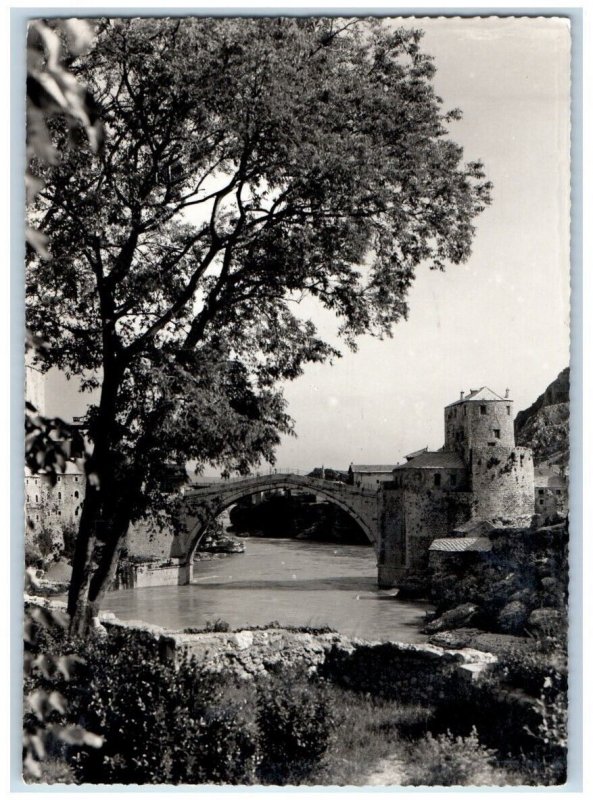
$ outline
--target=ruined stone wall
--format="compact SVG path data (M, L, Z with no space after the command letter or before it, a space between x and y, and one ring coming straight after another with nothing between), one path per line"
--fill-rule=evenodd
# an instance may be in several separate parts
M527 520L534 514L534 478L532 452L527 448L491 447L474 448L472 463L472 488L474 496L473 515L483 519L507 523L514 523Z

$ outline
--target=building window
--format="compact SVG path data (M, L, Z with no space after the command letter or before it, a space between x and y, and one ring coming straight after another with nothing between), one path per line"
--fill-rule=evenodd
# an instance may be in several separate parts
M507 405L506 408L507 411L507 415L510 415L511 413L511 409L510 405Z
M61 479L60 476L57 476L57 482L60 482Z
M456 475L452 474L451 476L450 474L450 484L451 486L455 486L456 484Z
M79 479L76 475L75 480L76 483L77 481L78 483Z
M77 498L79 497L79 493L77 489L74 493L74 497Z
M538 493L539 495L543 495L544 493L544 489L540 489L542 488L538 489Z
M62 493L60 492L58 492L58 500L61 500L62 498Z
M463 408L464 416L467 416L467 406L464 405Z
M35 502L38 503L39 501L38 496L36 493L35 498Z
M487 411L487 407L485 405L481 405L480 408L480 414L482 415L486 415Z
M439 474L434 474L434 485L435 487L439 487L441 484L441 475Z
M78 506L75 510L75 516L78 516L79 510Z
M540 499L539 502L540 505L543 505L544 503L544 499Z
M561 495L561 491L560 489L556 489L556 495Z
M493 433L495 437L495 438L500 439L500 429L493 429Z

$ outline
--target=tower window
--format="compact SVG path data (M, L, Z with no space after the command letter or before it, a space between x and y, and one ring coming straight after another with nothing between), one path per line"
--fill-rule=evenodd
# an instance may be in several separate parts
M451 486L455 486L456 484L456 475L452 474L451 476L450 474L450 484Z
M74 497L77 498L79 497L79 492L76 490L74 493Z
M544 500L542 499L540 499L539 502L540 505L544 505Z
M58 492L58 500L61 500L62 498L62 493L60 492Z
M35 502L38 503L39 501L38 496L36 493L35 498Z
M486 415L487 413L487 408L485 405L481 405L480 408L480 414L482 415Z
M495 438L500 439L500 429L493 429L493 433L495 437Z
M439 474L434 474L434 486L439 487L441 484L441 475Z
M78 516L79 510L78 506L75 510L75 516Z
M543 495L544 493L544 489L540 489L542 488L538 489L538 493L539 495Z
M511 413L511 409L510 405L507 405L506 408L507 411L507 415L510 415Z
M464 405L463 408L464 416L467 416L467 406Z

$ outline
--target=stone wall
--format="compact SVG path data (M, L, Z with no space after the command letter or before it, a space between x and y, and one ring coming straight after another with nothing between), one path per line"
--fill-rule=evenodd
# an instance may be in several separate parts
M427 487L423 481L419 481L417 487L399 488L390 483L384 490L382 510L383 540L379 558L379 585L383 588L393 586L406 570L426 570L428 559L428 549L433 539L447 536L452 529L470 518L472 494L468 492L453 491Z
M170 529L157 526L147 519L130 525L126 539L126 548L129 555L138 558L144 558L148 560L159 559L169 559L174 553L174 534Z
M486 447L474 448L472 463L472 488L474 495L473 514L477 517L488 520L494 520L511 524L521 521L528 522L534 512L534 476L532 454L528 448L516 447Z

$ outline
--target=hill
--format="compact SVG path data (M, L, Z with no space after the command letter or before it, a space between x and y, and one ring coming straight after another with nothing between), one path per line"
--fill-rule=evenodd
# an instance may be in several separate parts
M558 376L546 389L529 408L519 412L515 420L515 437L518 445L532 448L536 465L548 464L567 468L569 461L569 399L570 377L568 366Z

